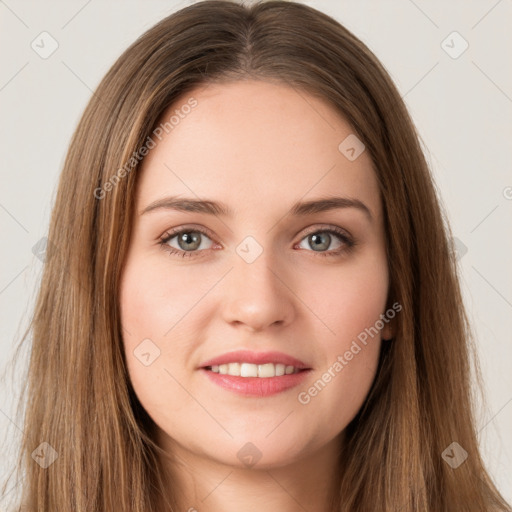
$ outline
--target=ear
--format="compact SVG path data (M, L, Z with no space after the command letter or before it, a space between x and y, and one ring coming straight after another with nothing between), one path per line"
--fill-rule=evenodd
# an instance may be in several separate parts
M381 341L391 341L395 337L397 329L397 323L396 314L402 309L397 300L392 304L392 298L389 294L386 303L386 309L384 313L387 321L384 321L384 325L381 331ZM395 307L398 303L399 307Z
M390 322L385 323L385 325L381 331L381 339L384 341L388 341L392 339L394 334L393 321L388 321Z

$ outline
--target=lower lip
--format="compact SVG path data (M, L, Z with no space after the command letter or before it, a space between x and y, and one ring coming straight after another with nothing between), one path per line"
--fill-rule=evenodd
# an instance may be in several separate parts
M205 373L210 380L221 387L241 395L263 397L274 395L299 385L306 377L311 370L304 370L297 373L275 377L262 378L256 377L246 377L232 376L213 372L203 368L200 370Z

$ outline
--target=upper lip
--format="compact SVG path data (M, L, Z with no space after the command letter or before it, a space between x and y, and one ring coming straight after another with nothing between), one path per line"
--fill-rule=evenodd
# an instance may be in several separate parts
M277 351L261 352L256 352L245 350L238 350L232 352L226 353L212 359L207 360L201 364L202 368L210 366L239 362L244 362L254 364L263 364L267 363L282 364L289 366L293 366L299 369L311 369L305 363L289 355Z

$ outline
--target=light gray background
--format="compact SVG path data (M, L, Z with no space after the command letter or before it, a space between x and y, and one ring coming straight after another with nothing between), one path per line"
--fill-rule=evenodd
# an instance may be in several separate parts
M335 17L372 49L393 77L406 102L422 138L460 249L460 268L466 303L477 337L488 402L477 420L483 456L498 486L508 500L512 502L512 266L512 157L510 139L512 135L512 30L512 2L508 0L453 1L439 0L350 1L314 0L304 2ZM57 181L72 132L95 87L116 58L135 38L165 16L193 1L56 1L0 0L0 103L1 121L0 144L1 166L0 213L1 236L0 287L0 370L9 372L14 346L27 323L43 264L32 254L32 247L46 234ZM0 463L0 478L12 467L17 435L23 426L14 415L14 398L22 380L14 374L15 386L8 377L0 383L0 433L10 432ZM59 43L56 51L44 60L31 47L32 42L48 49L50 41L41 42L45 30ZM456 30L470 46L456 59L445 51L458 52L463 42L449 35ZM6 503L0 497L0 509Z

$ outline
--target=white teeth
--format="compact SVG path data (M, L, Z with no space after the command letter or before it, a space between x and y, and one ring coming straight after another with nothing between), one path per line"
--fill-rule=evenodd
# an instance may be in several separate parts
M258 365L246 363L241 363L241 367L240 376L245 377L258 377Z
M259 365L258 366L258 377L268 378L269 377L275 377L275 368L274 364L270 363Z
M234 362L227 364L215 365L211 367L211 371L217 373L234 376L267 378L271 377L287 375L299 372L299 369L289 365L268 363L259 365L248 363L243 363Z
M241 366L239 363L235 362L236 363L229 363L228 366L228 370L227 374L235 376L240 376L241 372Z

